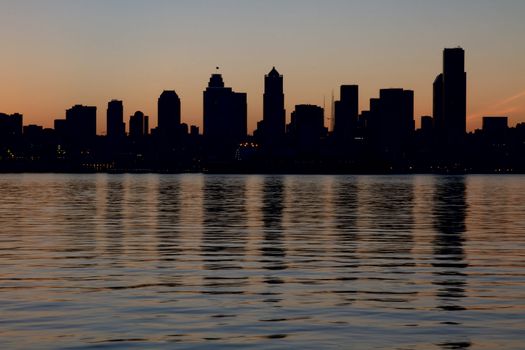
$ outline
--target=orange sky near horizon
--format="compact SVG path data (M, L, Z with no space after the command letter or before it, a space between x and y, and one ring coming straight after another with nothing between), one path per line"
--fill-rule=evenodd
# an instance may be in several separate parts
M321 2L309 0L267 1L263 2L232 0L213 2L205 0L175 2L159 0L155 1L121 0L78 2L52 0L44 2L25 0L13 2L0 0L0 112L24 114L24 124L37 124L52 127L54 119L64 118L66 109L75 104L97 105L97 129L100 134L105 133L105 118L107 102L112 99L124 100L125 122L138 109L150 116L151 126L157 125L156 101L163 89L176 90L182 100L182 121L202 127L202 92L218 65L226 83L236 91L248 93L248 128L251 133L262 116L263 77L274 66L284 75L287 120L295 104L309 103L326 106L326 125L329 124L332 90L337 100L339 84L356 84L360 85L360 110L368 109L370 98L377 97L381 88L398 87L415 90L416 126L421 115L432 115L432 83L441 70L443 48L461 45L465 49L468 80L468 130L481 127L481 117L487 115L508 115L510 125L525 121L525 42L521 37L525 30L525 2L506 0L497 3L485 0L456 2L447 0L438 2L409 0L360 2L337 0Z

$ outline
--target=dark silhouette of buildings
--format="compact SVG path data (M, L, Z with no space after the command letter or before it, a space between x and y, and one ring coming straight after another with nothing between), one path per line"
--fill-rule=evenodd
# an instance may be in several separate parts
M203 121L204 127L203 134L207 153L210 157L218 160L225 159L231 159L235 156L235 152L241 142L245 141L247 134L247 97L246 93L238 93L233 91L232 88L225 87L221 74L213 74L210 79L208 86L203 93Z
M358 125L359 104L358 85L342 85L340 88L340 100L334 102L334 119L335 117L333 133L339 144L347 144L356 136L356 132Z
M108 103L107 110L107 133L108 139L113 140L118 140L124 138L125 134L125 125L123 117L123 102L119 100L113 100Z
M149 124L149 116L144 116L143 127L143 133L145 136L149 135L150 131Z
M213 74L203 95L203 109L204 133L200 136L198 127L181 122L181 102L175 91L164 91L158 99L158 127L149 132L149 118L139 111L130 117L128 136L123 119L123 102L118 100L109 101L107 109L107 136L96 136L96 107L77 105L67 110L65 119L56 119L52 130L36 125L23 125L23 117L19 114L7 115L0 112L0 171L85 171L224 172L266 172L285 173L302 172L325 173L456 173L475 172L498 173L525 172L525 122L509 128L507 117L484 117L482 129L469 133L465 131L466 115L466 78L463 48L444 49L443 60L443 71L435 80L433 86L433 116L421 116L421 128L415 131L414 118L414 92L406 89L380 89L379 97L370 99L370 108L359 114L358 85L342 85L340 99L334 103L334 127L330 134L325 126L324 108L313 105L297 105L291 115L291 122L285 126L283 76L274 68L266 75L263 102L263 118L253 136L247 135L247 95L225 87L221 74Z
M503 144L507 138L508 126L508 117L496 116L485 116L482 120L482 131L485 137L489 143L494 144Z
M77 145L89 145L96 139L96 107L91 106L76 105L66 111L66 126L67 136L70 142Z
M296 105L294 110L291 115L291 121L287 128L293 145L301 156L309 155L310 156L315 156L319 155L320 148L322 139L326 137L327 133L327 129L324 125L324 109L318 106L312 105Z
M12 140L22 135L23 125L23 116L17 113L9 115L8 114L0 113L0 140L5 141Z
M426 133L430 133L433 131L434 127L434 121L432 117L430 116L422 116L421 119L421 130Z
M174 141L180 137L181 113L181 102L178 96L174 90L164 90L158 100L158 131L159 135L162 139Z
M414 92L410 90L406 90L399 88L393 89L381 89L379 99L371 99L367 122L370 141L377 156L384 160L391 162L397 162L406 159L406 154L411 143L412 134L414 130Z
M457 156L464 143L466 134L466 108L467 78L465 70L465 56L463 48L446 48L443 54L443 73L438 76L434 83L434 117L436 121L436 131L437 141L439 145L440 151L444 152L446 157Z
M59 143L62 143L66 140L67 136L67 124L65 119L55 119L54 122L54 130L58 140L59 140Z
M268 151L273 153L278 148L283 146L285 136L286 120L286 113L284 105L284 97L283 76L273 67L271 71L265 76L264 83L263 108L263 120L258 125L258 130L260 134L262 146Z
M437 134L438 132L442 143L444 138L443 136L445 128L444 118L443 111L443 75L441 72L434 81L433 86L433 112L434 128Z
M496 116L485 116L482 120L482 131L485 133L503 134L507 131L508 127L508 117Z
M130 137L135 139L144 137L147 133L147 123L148 117L143 114L145 113L138 111L133 114L135 115L130 116L129 127L129 133Z

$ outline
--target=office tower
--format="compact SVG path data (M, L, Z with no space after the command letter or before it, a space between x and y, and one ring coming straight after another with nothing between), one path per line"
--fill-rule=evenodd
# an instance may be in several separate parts
M466 132L466 111L467 75L465 71L465 54L463 48L449 48L444 50L443 57L443 73L437 77L434 83L434 115L440 148L449 152L456 152L461 145L463 144Z
M264 83L263 108L263 121L261 125L261 134L263 145L270 147L274 146L278 147L282 143L284 138L286 125L285 118L284 96L283 81L283 76L273 67L271 71L265 76Z
M414 92L410 90L398 89L381 89L379 99L370 99L370 111L368 115L367 128L369 129L370 141L373 147L389 160L394 160L399 158L403 151L407 149L414 131Z
M348 142L355 136L357 126L359 109L358 92L358 85L342 85L340 88L340 100L335 102L334 107L335 112L334 115L335 120L333 129L334 135L339 141Z
M66 121L67 137L73 144L84 145L88 144L94 140L96 136L96 107L92 106L76 105L66 111Z
M179 98L175 91L170 90L163 91L158 100L158 132L161 138L172 141L177 139L178 137L181 121L181 103Z
M203 93L203 125L204 127L203 134L208 151L213 157L229 158L234 156L234 152L238 145L246 139L247 131L247 94L234 92L231 88L225 87L221 74L213 74L210 79L208 86Z
M145 118L144 114L140 111L138 111L133 114L135 115L130 116L129 127L129 136L136 139L144 136L145 126Z
M113 100L108 103L107 110L107 135L109 139L114 140L123 138L125 135L125 124L123 118L123 102L118 100Z
M312 105L296 105L294 110L291 115L291 121L288 127L288 132L294 144L300 152L314 152L318 150L322 139L327 135L327 129L324 125L324 109L318 106Z

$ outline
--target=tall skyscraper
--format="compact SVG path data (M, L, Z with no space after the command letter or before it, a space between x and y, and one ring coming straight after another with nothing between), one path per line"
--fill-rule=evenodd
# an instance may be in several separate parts
M342 85L340 88L340 100L335 102L334 107L335 111L334 115L335 119L334 126L334 134L337 139L341 141L350 141L355 134L358 120L359 109L358 85Z
M204 127L203 134L209 152L215 156L228 158L234 156L234 151L238 145L246 139L247 131L247 94L234 92L231 88L225 87L221 74L213 74L210 79L208 86L203 93L203 123Z
M265 88L263 98L263 120L261 133L262 135L263 146L271 147L280 145L284 139L286 124L286 115L284 103L284 99L283 76L273 67L271 71L265 76L264 83Z
M123 118L123 102L118 100L113 100L108 103L107 112L107 120L106 118L107 125L107 134L108 138L113 140L125 137L125 124Z
M463 48L445 48L443 55L443 73L439 75L434 83L434 116L436 124L436 129L439 146L447 150L454 152L458 151L458 147L462 145L466 132L466 106L467 84L467 75L465 71L465 54Z
M164 90L158 100L158 131L161 137L166 140L178 139L181 121L181 103L178 96L174 90Z

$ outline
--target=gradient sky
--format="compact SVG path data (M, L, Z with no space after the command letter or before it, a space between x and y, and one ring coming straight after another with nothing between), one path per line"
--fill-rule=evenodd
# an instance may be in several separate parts
M151 125L156 126L156 101L163 89L175 89L182 99L182 118L185 123L202 125L202 92L216 66L220 66L226 85L237 91L248 93L250 133L262 117L263 76L275 65L285 77L287 120L295 104L306 103L322 105L325 99L328 119L332 90L338 98L338 86L343 83L360 85L360 110L369 109L369 98L378 96L379 88L398 87L415 90L416 120L432 111L432 82L441 69L443 48L461 46L465 49L468 78L468 129L479 128L482 115L508 115L511 125L525 120L525 0L386 0L380 1L322 0L142 0L0 0L0 112L24 114L24 124L35 123L51 127L55 118L64 118L66 108L78 103L98 106L98 132L105 133L106 104L111 98L124 100L125 122L138 109L152 117Z

